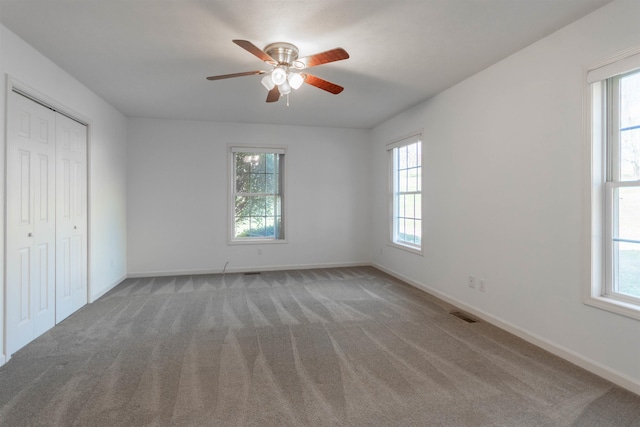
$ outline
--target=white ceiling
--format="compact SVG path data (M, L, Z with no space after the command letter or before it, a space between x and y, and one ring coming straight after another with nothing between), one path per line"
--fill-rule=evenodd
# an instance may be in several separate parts
M607 0L133 0L0 0L0 22L129 117L142 117L360 128L369 128L434 95L611 1ZM266 64L233 43L231 39L246 39L261 48L272 42L287 41L298 46L301 57L338 47L346 49L352 58L311 69L314 75L346 87L340 95L332 95L307 84L291 94L289 108L284 101L266 104L266 92L257 76L215 81L205 80L207 76L269 68Z

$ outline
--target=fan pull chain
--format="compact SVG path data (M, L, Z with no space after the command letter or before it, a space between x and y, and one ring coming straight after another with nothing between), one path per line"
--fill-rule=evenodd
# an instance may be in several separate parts
M286 106L289 107L289 94L286 95L287 101Z

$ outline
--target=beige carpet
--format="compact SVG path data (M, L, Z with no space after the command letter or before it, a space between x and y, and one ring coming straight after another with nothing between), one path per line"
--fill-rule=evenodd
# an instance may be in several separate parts
M16 353L0 371L0 422L1 426L295 426L640 426L640 398L484 322L468 323L450 314L447 305L370 267L279 272L130 279Z

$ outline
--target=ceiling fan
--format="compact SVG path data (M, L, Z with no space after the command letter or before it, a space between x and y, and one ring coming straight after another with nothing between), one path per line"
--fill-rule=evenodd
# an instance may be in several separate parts
M233 40L233 42L273 67L271 71L258 70L207 77L208 80L215 80L254 75L265 75L260 82L269 90L266 102L277 102L282 95L288 95L292 89L298 89L302 84L306 83L333 94L338 94L343 91L343 87L307 73L299 72L302 70L327 63L348 59L349 55L343 48L337 48L301 58L298 57L298 48L293 44L282 42L269 44L262 50L249 41L243 40Z

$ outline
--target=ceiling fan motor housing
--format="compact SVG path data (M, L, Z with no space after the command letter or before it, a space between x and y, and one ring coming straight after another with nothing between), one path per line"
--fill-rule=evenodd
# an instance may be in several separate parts
M294 45L289 43L281 42L273 43L265 47L264 52L266 53L279 63L276 65L284 65L290 67L298 57L298 48Z

